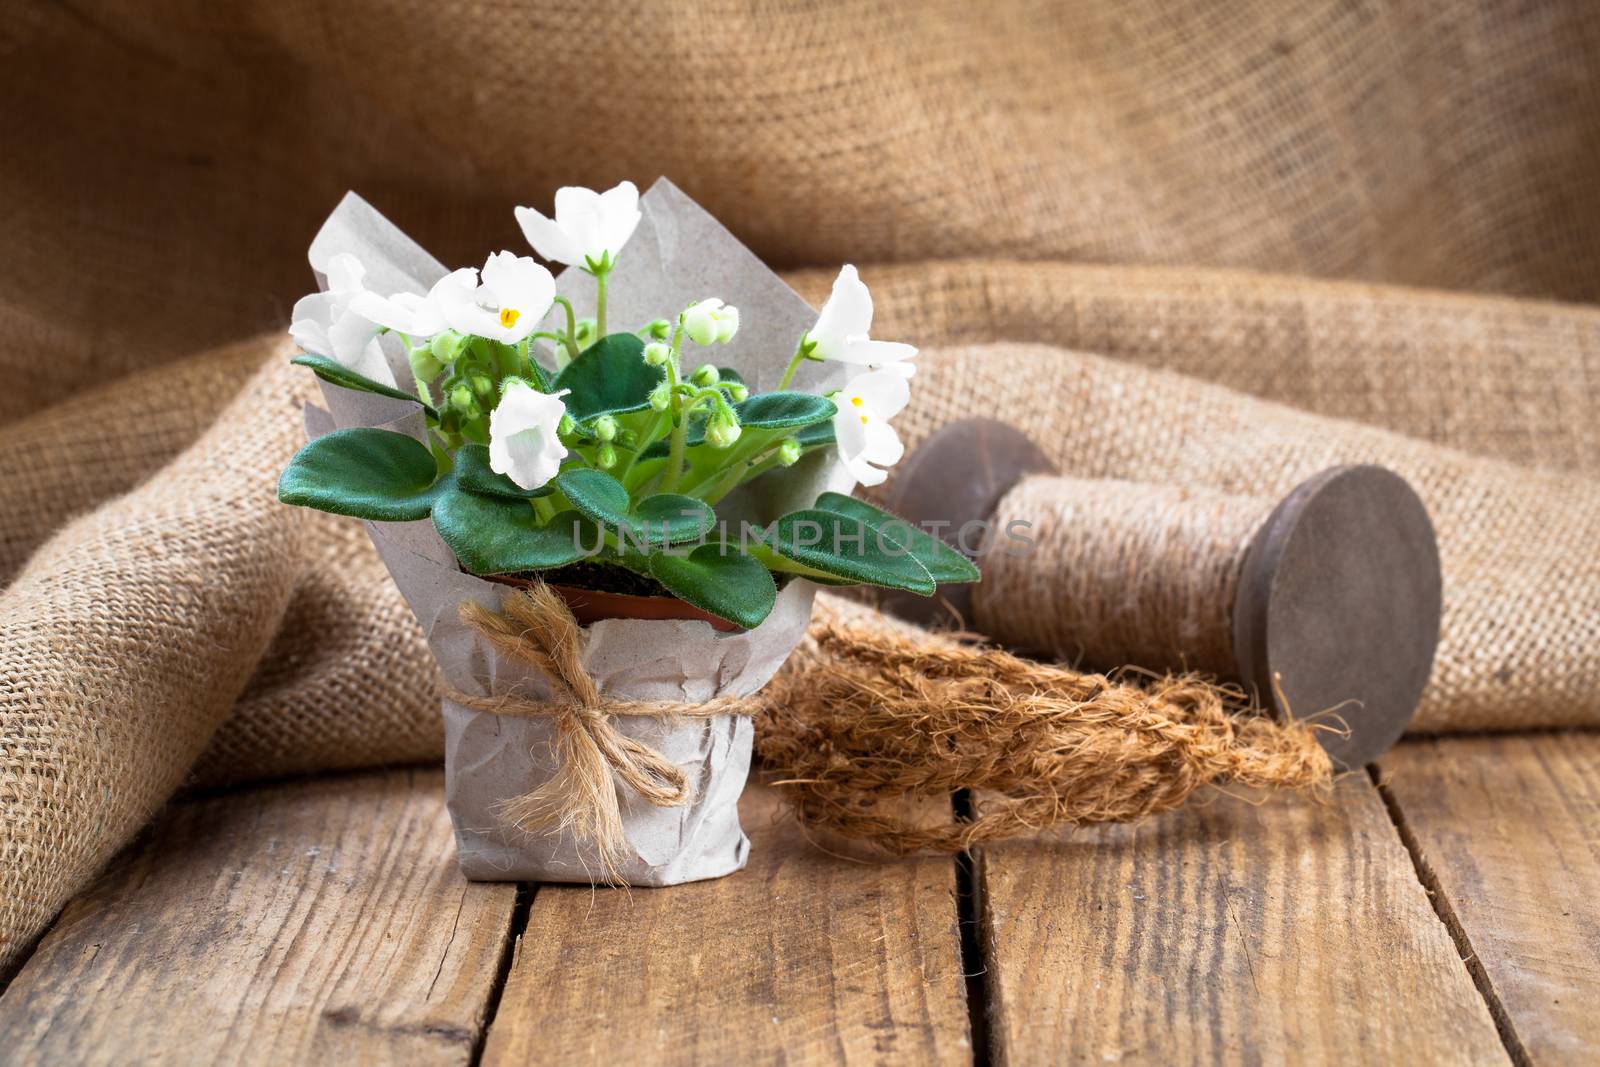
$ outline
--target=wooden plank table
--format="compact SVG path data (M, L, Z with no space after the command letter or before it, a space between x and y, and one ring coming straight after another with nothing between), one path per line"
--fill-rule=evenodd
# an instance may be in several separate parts
M1571 1064L1600 1061L1600 734L1407 741L1369 775L1343 778L1332 801L1226 795L1134 826L1102 827L989 847L970 857L861 862L814 848L786 821L771 790L753 786L742 808L754 845L749 868L724 880L660 890L470 884L459 877L436 769L328 777L181 801L62 915L0 996L0 1062L11 1064L1001 1063L1424 1062Z

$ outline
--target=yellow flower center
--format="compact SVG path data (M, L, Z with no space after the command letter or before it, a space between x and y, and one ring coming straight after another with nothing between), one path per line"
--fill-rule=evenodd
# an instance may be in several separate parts
M508 329L514 327L520 317L520 313L516 308L503 307L499 313L499 321L501 326Z
M852 406L861 407L863 403L863 398L859 396L855 396L851 398Z
M860 416L860 420L863 425L868 424L869 420L867 415L864 414Z

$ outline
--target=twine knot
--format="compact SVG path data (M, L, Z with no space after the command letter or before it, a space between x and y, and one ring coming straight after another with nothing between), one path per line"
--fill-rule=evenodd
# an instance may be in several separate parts
M549 682L551 696L535 699L515 692L478 697L451 689L447 696L462 706L506 716L549 716L554 720L557 773L528 793L501 802L496 811L507 823L527 833L572 833L591 842L608 875L614 878L626 844L617 789L618 778L655 807L675 807L691 802L696 792L685 771L650 746L621 732L614 722L619 716L672 719L754 714L758 702L745 697L719 697L700 703L606 699L581 661L582 630L565 602L542 581L531 587L508 592L498 614L473 601L464 601L457 610L462 622L506 658L534 668Z

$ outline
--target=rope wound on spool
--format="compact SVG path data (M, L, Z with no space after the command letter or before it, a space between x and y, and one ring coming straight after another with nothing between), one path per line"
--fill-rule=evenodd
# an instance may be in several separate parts
M941 588L933 602L894 598L887 607L927 624L949 605L970 626L1004 643L1092 666L1200 670L1241 681L1259 703L1281 717L1314 717L1340 729L1319 732L1331 757L1345 768L1368 763L1396 741L1414 713L1431 669L1442 609L1439 562L1431 521L1410 485L1390 470L1370 465L1335 467L1313 476L1280 501L1148 483L1052 477L1047 460L1019 431L995 420L970 420L946 426L909 457L891 489L890 508L912 523L937 523L950 541L975 556L984 577L971 591ZM965 479L973 483L958 496L950 490Z

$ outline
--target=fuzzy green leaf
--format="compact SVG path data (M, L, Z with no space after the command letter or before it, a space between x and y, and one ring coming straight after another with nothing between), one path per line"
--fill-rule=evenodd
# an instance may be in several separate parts
M803 428L795 435L804 453L816 448L836 443L832 421L828 420Z
M628 531L649 542L671 544L698 539L712 528L716 519L712 508L703 502L680 494L654 494L633 505L625 488L614 478L604 472L588 468L578 468L561 472L555 483L574 507L594 521L617 531Z
M743 627L752 628L760 624L771 611L776 599L776 585L765 566L731 546L716 542L701 545L684 555L659 550L650 557L650 573L673 594L693 605Z
M561 566L586 557L598 542L599 532L579 513L570 509L555 516L542 526L528 502L450 490L441 494L432 511L434 525L459 562L471 573L483 575L503 574Z
M308 353L294 358L290 362L310 368L320 379L345 388L417 403L427 412L428 416L436 420L439 414L432 406L423 402L416 396L393 387L376 382L359 374L326 356Z
M365 427L339 430L313 440L299 450L279 478L278 496L287 503L375 521L413 521L427 517L434 498L438 467L429 448L404 433Z
M560 471L555 480L555 485L578 510L594 521L614 527L629 525L630 502L628 493L624 486L609 474L595 469L578 467Z
M571 392L564 400L569 415L581 423L601 414L638 411L648 406L649 395L666 373L664 369L646 364L642 356L643 342L636 334L615 332L598 341L560 371L552 384L552 392L570 388Z
M455 455L456 483L464 490L477 494L524 500L544 496L553 492L553 486L547 485L531 491L523 489L507 476L494 472L490 466L488 446L475 444L464 444Z
M756 395L733 407L745 431L795 429L828 421L837 413L837 407L833 402L823 397L801 392L776 392Z
M888 540L906 550L921 563L935 581L942 584L976 582L981 577L978 568L956 549L902 519L856 498L828 491L817 498L815 507L872 525Z
M716 520L715 513L711 506L698 499L676 493L657 493L643 499L635 506L630 516L634 525L656 540L664 539L668 544L676 544L700 538L712 529Z
M817 507L790 513L779 519L769 543L778 554L803 565L849 581L906 590L923 595L932 595L936 584L926 568L911 554L866 522Z

